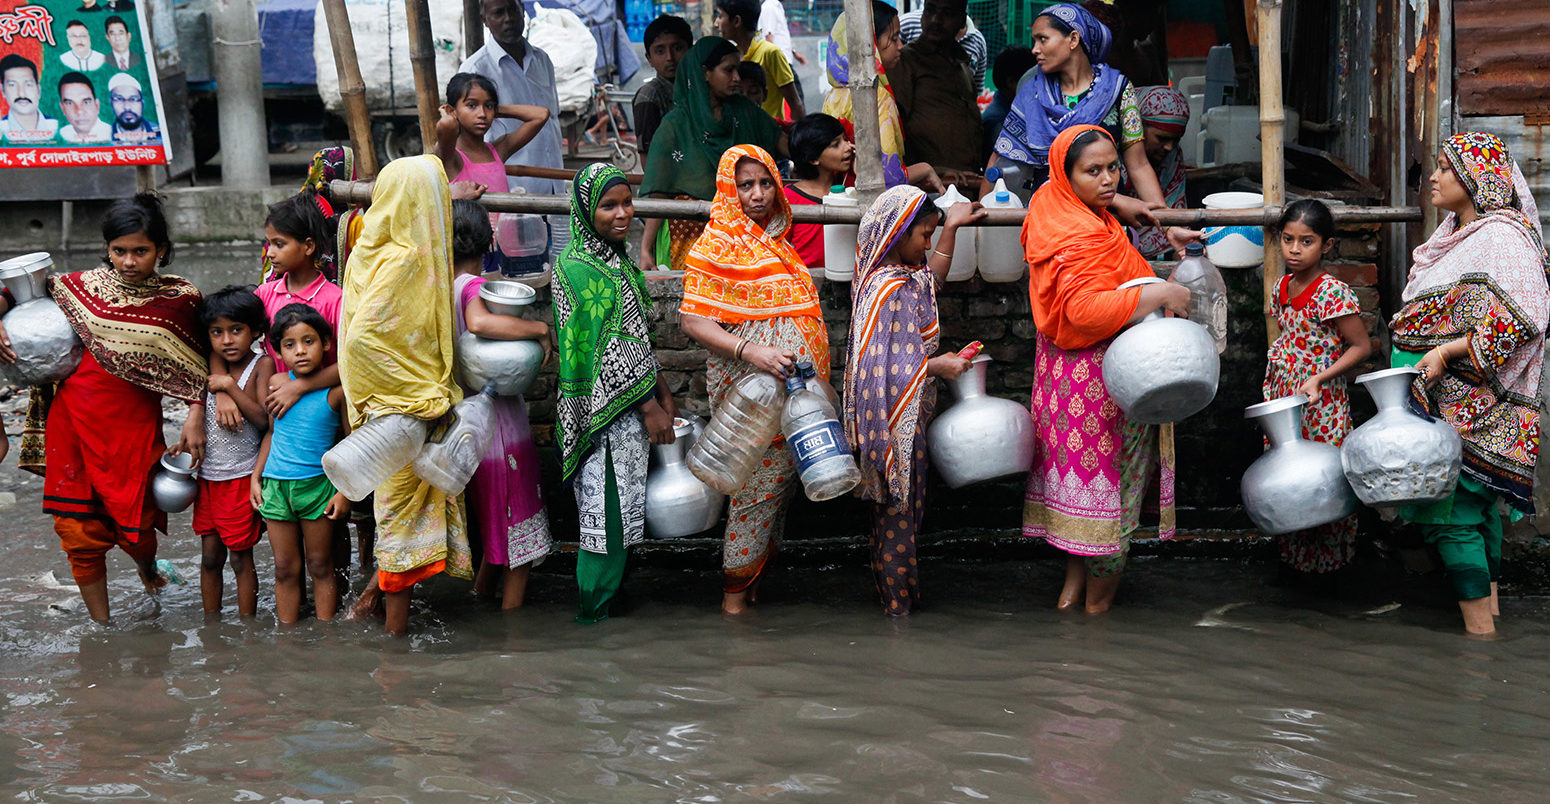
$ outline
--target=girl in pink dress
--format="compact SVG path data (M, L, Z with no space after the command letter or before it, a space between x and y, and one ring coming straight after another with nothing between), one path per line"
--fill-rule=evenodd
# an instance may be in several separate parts
M495 398L496 430L493 441L467 489L470 533L479 535L483 545L483 561L475 580L475 594L489 594L499 579L502 609L522 606L530 567L543 559L553 545L541 499L540 467L522 396L500 396ZM492 234L486 209L472 200L454 201L453 250L456 277L453 285L458 336L469 331L480 337L495 340L536 340L543 343L546 357L551 352L548 325L543 322L489 312L477 293L485 281L479 274L484 254L489 250Z
M479 196L486 190L508 192L505 163L541 131L549 117L549 110L542 106L513 104L500 105L495 84L484 76L473 73L458 73L449 80L446 92L447 101L440 109L441 116L437 124L435 153L441 160L450 182L469 181L479 186ZM484 139L493 122L500 116L523 121L521 126L491 142Z

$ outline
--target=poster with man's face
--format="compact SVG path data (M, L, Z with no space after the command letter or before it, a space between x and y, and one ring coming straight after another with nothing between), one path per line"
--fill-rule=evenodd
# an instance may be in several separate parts
M143 13L132 0L0 0L0 168L166 164L169 160L156 73Z

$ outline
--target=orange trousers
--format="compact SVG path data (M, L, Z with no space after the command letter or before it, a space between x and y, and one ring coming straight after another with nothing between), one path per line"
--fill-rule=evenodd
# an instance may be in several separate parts
M155 559L158 543L154 528L146 528L137 541L130 542L124 531L101 520L55 516L55 530L69 559L73 576L78 586L85 586L103 580L106 576L106 555L114 546L118 546L138 562Z

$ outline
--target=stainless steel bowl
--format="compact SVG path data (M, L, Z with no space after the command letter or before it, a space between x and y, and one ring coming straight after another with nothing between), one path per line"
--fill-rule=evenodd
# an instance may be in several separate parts
M497 280L484 282L479 291L479 296L489 311L496 314L515 316L520 316L522 307L532 304L536 298L536 291L527 285L513 281Z

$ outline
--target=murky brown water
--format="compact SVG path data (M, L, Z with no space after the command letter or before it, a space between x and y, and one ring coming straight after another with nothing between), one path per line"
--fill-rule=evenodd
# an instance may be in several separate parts
M736 621L719 616L719 554L707 549L699 572L641 566L626 583L630 612L593 628L573 624L573 584L556 561L535 573L531 606L509 617L470 600L462 583L434 583L416 603L410 640L386 639L375 623L315 623L282 630L274 623L272 594L261 584L259 620L204 623L197 591L197 545L182 514L161 549L190 582L153 599L143 594L124 555L110 558L113 626L87 622L47 517L39 513L41 482L7 464L0 468L0 489L18 494L16 506L0 512L7 550L0 594L0 791L22 800L141 799L157 800L656 801L794 800L885 801L1536 801L1550 782L1544 748L1549 728L1550 605L1538 600L1506 599L1503 641L1464 640L1448 605L1412 605L1378 614L1372 606L1301 599L1263 583L1270 568L1233 562L1138 561L1112 616L1091 618L1052 611L1061 568L1055 563L950 561L922 551L927 610L907 624L886 622L872 599L861 548L839 567L777 569L755 614ZM260 578L272 578L267 547L258 548Z

